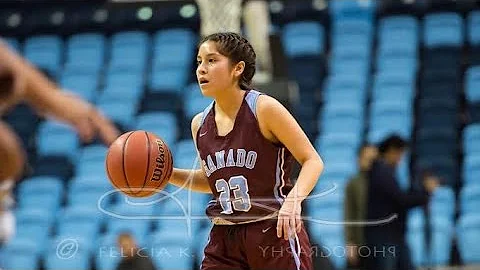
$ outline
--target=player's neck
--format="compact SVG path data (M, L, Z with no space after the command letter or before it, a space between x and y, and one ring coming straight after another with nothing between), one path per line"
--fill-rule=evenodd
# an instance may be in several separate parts
M235 118L242 103L245 95L245 91L238 88L238 89L227 90L220 95L215 98L215 112L226 115L231 118Z

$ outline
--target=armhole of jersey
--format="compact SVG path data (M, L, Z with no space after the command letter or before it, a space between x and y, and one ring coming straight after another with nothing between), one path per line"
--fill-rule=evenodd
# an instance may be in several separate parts
M254 115L257 120L258 120L256 111L256 107L258 98L262 93L259 92L255 90L250 90L245 98L248 105L250 109Z
M202 114L201 123L200 121L199 129L198 129L199 131L204 122L208 114L212 108L214 103L214 102L211 103L205 108Z

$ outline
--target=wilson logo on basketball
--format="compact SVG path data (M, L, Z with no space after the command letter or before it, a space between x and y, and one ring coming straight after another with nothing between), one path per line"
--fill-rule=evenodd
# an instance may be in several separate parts
M165 152L164 145L162 141L157 139L156 142L158 147L158 151L159 153L155 160L155 164L156 163L152 178L151 177L151 181L160 181L162 178L162 170L164 169L165 165Z

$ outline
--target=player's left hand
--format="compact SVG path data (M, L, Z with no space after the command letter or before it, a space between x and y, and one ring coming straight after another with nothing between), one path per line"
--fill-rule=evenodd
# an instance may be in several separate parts
M278 219L277 224L277 234L278 238L282 237L286 240L293 236L295 232L297 233L301 230L302 226L301 213L301 200L289 199L291 198L287 197L279 211Z
M109 145L118 137L120 133L113 123L100 112L94 106L73 94L65 92L63 92L61 100L69 107L63 110L61 115L56 115L60 121L66 122L75 128L81 139L86 142L92 141L95 137L98 134L102 140L106 145Z

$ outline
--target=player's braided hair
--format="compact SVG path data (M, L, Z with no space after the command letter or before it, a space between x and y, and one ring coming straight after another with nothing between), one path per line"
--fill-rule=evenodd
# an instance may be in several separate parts
M256 65L256 54L252 46L247 39L243 37L238 34L231 32L224 32L220 33L215 33L207 36L202 39L200 43L201 44L207 41L212 41L217 43L217 50L223 55L227 56L233 64L235 64L241 61L245 61L245 67L239 81L239 85L241 89L246 90L251 89L251 82L253 77L255 73Z

